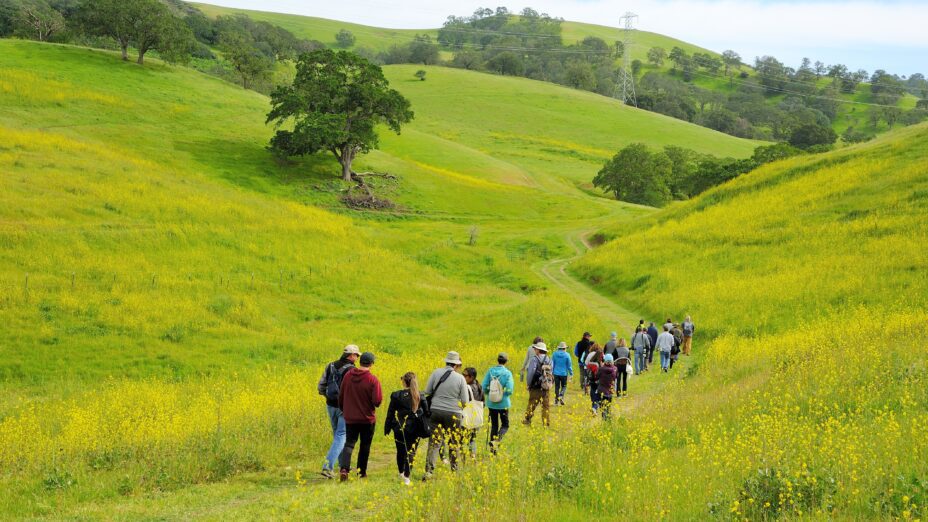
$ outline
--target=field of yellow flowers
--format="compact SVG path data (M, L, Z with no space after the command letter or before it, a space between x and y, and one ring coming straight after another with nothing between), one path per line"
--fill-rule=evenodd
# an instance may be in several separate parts
M186 70L156 63L142 69L97 51L0 40L0 459L0 518L260 520L350 517L389 520L530 519L926 519L928 398L921 327L925 324L926 273L927 129L916 127L859 147L769 166L658 214L586 195L557 171L579 179L592 162L537 150L578 148L592 157L609 139L586 145L573 126L545 122L556 141L529 137L531 121L490 134L460 113L456 133L439 138L441 102L421 92L419 129L384 141L392 150L373 153L364 162L405 175L390 195L411 209L377 217L330 211L341 188L328 183L331 165L312 159L276 164L263 148L271 131L262 124L267 99ZM374 371L389 394L410 369L424 380L451 348L482 373L506 350L517 367L528 340L537 335L572 344L585 329L601 338L617 327L592 314L583 299L548 285L531 266L571 254L563 238L620 219L608 232L615 240L587 255L573 270L608 296L654 320L691 314L698 326L694 352L670 373L635 376L611 423L592 417L575 380L550 429L519 425L526 390L515 391L511 431L498 457L468 460L456 475L441 467L435 480L406 488L394 478L390 438L375 437L371 478L338 485L317 477L330 432L315 384L323 366L350 340L379 355ZM706 145L749 151L746 144L719 137ZM413 474L421 477L423 448Z
M787 517L923 520L928 512L928 447L922 434L928 425L928 370L925 346L928 251L921 247L928 239L928 126L898 132L871 144L809 158L798 158L773 164L713 190L695 200L664 211L632 229L614 229L617 238L577 263L576 272L623 301L656 314L664 311L676 319L691 314L699 327L697 339L712 339L701 346L684 379L630 416L627 437L651 423L659 430L653 441L623 455L642 467L628 482L668 494L660 503L627 504L632 514L659 515L658 504L672 514L757 520ZM626 262L611 262L618 255Z

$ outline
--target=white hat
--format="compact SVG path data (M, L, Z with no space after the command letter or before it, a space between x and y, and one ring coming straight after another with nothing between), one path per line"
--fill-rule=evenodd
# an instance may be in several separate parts
M532 348L539 350L543 352L548 352L548 349L545 343L541 342L539 342L532 345Z
M353 354L356 355L361 355L358 345L350 344L345 346L343 353L347 355Z
M562 341L558 344L557 349L560 350L566 350L566 349L568 346L566 342Z
M462 365L463 363L459 355L456 351L449 351L444 362L450 364L458 365Z

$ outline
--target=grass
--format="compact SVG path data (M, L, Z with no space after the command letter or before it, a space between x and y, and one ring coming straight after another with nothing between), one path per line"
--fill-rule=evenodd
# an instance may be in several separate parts
M661 428L687 434L679 447L648 450L649 459L666 463L650 469L668 470L669 483L700 483L675 502L673 511L749 519L809 516L816 518L918 519L924 517L923 485L928 470L924 440L911 436L928 425L926 383L928 368L911 339L926 320L928 255L916 246L928 239L925 220L928 173L922 159L928 151L928 126L919 125L843 151L777 162L633 224L610 229L615 239L580 261L574 271L630 306L655 314L668 311L673 318L692 315L699 326L697 339L705 339L677 406L659 420ZM651 481L646 475L631 475L632 482Z
M414 66L386 67L391 83L411 99L417 118L400 136L383 135L382 149L363 158L360 167L399 174L399 183L381 189L402 206L399 212L375 214L343 210L334 162L323 157L278 162L265 150L267 98L186 69L153 62L141 68L107 52L3 39L0 69L0 369L0 512L4 518L396 519L474 516L587 519L590 512L639 518L754 517L747 494L784 500L779 513L855 518L904 517L924 475L924 364L916 350L899 353L885 371L868 363L909 336L900 325L924 323L920 251L909 257L899 284L911 307L894 306L877 290L861 309L843 309L867 283L853 250L860 236L895 243L902 231L922 241L924 126L840 154L788 160L659 213L588 194L582 188L612 151L633 140L656 146L673 143L721 155L747 156L755 144L623 106L609 99L544 83L434 68L423 83L413 79ZM391 441L376 436L372 479L338 486L313 478L328 442L322 404L312 387L324 363L350 341L379 354L375 371L388 392L407 369L424 376L452 348L483 373L500 350L519 355L533 335L572 342L579 332L617 330L636 309L654 316L691 310L700 326L696 357L682 361L673 374L636 377L611 426L590 418L573 382L568 407L555 411L555 430L513 428L501 457L467 464L459 475L405 489L393 478ZM803 289L772 278L771 306L754 293L732 303L711 293L715 276L759 278L778 269L771 244L804 238L800 227L819 224L825 236L848 229L831 259L852 276L826 278L817 287L852 326L838 339L773 309L793 305L785 292ZM583 286L544 277L574 254L582 234L603 226L638 241L664 238L644 256L631 255L621 240L598 249L578 269L628 308L609 306ZM678 274L674 249L690 219L714 239L712 255L682 269L704 274L707 284L691 296L671 291ZM779 213L790 190L822 198L804 212ZM783 340L773 346L749 328L760 313ZM752 244L739 227L747 222L771 231L766 243ZM797 246L794 270L827 265ZM884 275L902 269L886 256L865 260ZM634 274L650 297L640 301L622 283ZM885 339L875 339L865 318L884 317ZM674 493L640 503L638 487ZM870 435L891 443L881 454L864 441ZM519 389L512 413L516 424L525 394ZM808 341L823 349L804 363ZM857 386L863 393L848 397L841 386ZM725 249L742 261L725 266ZM829 252L833 241L809 244ZM757 478L757 468L779 471ZM601 509L603 493L615 501Z
M384 135L382 149L362 159L360 168L396 173L401 181L380 189L401 205L399 213L373 214L345 211L337 201L342 188L334 162L323 157L278 162L264 148L273 130L264 124L268 99L191 70L152 62L144 67L122 62L110 52L3 39L0 43L0 186L0 318L6 326L2 331L0 435L4 517L99 516L101 511L141 516L134 508L189 517L201 509L184 503L189 491L210 491L204 496L219 505L254 492L254 483L271 484L290 496L297 471L313 473L325 442L321 405L311 388L318 367L349 340L379 353L378 371L388 388L409 368L424 374L448 347L457 347L482 370L500 350L514 351L535 334L567 338L584 329L607 330L605 323L531 267L573 253L565 238L580 228L650 211L585 193L576 184L592 177L610 150L629 140L628 132L646 129L638 139L657 145L677 139L745 156L751 143L621 106L612 100L541 83L433 68L426 82L408 82L410 67L387 67L391 82L412 100L418 117L400 136ZM321 509L326 489L313 489L311 515ZM450 105L448 93L469 101L471 111ZM502 106L486 94L509 91ZM558 119L552 110L574 111ZM531 120L546 119L538 131ZM377 453L390 451L378 441Z

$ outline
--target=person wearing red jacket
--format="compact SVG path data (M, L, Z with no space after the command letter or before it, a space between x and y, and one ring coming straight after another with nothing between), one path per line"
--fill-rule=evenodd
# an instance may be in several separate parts
M343 378L341 383L338 402L345 421L346 431L346 441L339 459L340 469L340 480L344 482L348 478L353 450L355 445L360 437L360 445L357 463L360 478L366 478L367 467L371 444L374 436L376 419L376 408L382 403L382 394L380 382L370 371L375 358L372 353L366 352L360 356L360 367L350 369Z

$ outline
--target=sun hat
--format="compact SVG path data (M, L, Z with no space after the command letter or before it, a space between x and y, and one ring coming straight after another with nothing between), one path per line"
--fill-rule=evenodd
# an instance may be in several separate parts
M587 331L583 333L583 337L590 337L592 334L589 332Z
M611 332L610 336L612 339L616 339L617 337L617 333L615 332Z
M610 363L614 361L613 355L611 354L606 354L604 360L606 363Z
M507 354L504 352L500 352L498 355L497 360L500 361L500 360L508 362L509 359L508 354Z
M562 341L558 344L557 349L560 350L566 350L566 349L568 346L566 342Z
M349 355L347 354L361 355L361 353L358 346L353 344L348 344L350 345L346 345L343 351L344 354Z
M375 357L373 353L369 352L366 352L361 355L360 360L360 365L365 367L370 366L375 362Z
M532 345L532 348L535 349L539 350L543 352L548 352L548 349L545 343L541 342L539 342Z
M463 363L457 351L449 351L444 362L448 364L461 365Z

